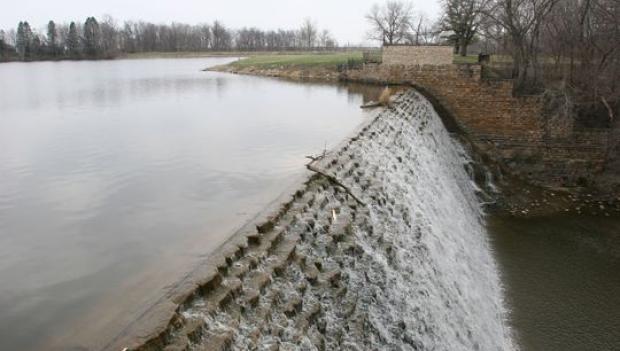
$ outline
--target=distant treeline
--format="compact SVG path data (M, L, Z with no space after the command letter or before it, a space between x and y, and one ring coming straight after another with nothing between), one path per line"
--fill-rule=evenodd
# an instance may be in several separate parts
M188 52L211 51L276 51L322 49L332 49L338 46L328 30L319 31L317 27L310 19L306 19L298 29L263 30L256 28L230 29L217 20L211 24L190 25L180 23L164 24L157 24L141 21L137 22L125 21L122 26L109 16L104 16L100 22L94 17L88 17L84 23L58 24L51 20L44 31L35 31L28 22L19 22L17 28L6 31L0 29L0 61L24 60L93 59L113 58L121 54L151 52Z

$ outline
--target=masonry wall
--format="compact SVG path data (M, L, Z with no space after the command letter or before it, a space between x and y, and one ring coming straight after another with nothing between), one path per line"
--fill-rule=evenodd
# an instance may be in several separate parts
M603 170L606 156L605 149L610 137L608 130L575 130L571 128L558 128L550 126L544 112L541 98L537 96L523 97L513 97L512 92L512 81L486 81L481 79L480 65L451 65L366 65L363 70L348 72L346 78L350 80L388 84L402 84L413 85L434 98L455 119L457 123L487 155L509 169L512 173L520 175L536 183L555 186L569 186L593 182L593 174Z
M438 65L451 64L453 61L453 48L444 46L419 46L397 45L391 46L383 46L383 59L382 61L384 65Z

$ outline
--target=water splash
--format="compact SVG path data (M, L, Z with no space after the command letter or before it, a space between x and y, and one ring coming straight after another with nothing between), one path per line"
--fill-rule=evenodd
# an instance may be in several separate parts
M377 120L365 133L369 137L350 149L362 163L360 168L371 174L377 188L365 193L365 197L371 197L370 226L356 229L356 238L366 253L346 271L351 278L348 285L366 302L371 333L362 347L392 347L397 349L452 350L508 350L515 349L507 326L498 271L490 250L480 206L475 194L477 188L465 168L470 160L463 148L450 137L430 103L414 91L401 96L401 101L396 110ZM360 340L350 340L353 345Z

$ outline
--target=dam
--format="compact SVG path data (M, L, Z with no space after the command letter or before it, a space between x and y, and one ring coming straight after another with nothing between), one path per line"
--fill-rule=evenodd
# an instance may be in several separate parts
M225 59L169 59L17 64L3 66L5 93L0 96L0 161L0 350L329 350L333 349L464 350L613 350L620 342L618 312L620 283L615 274L620 268L620 207L584 193L579 196L550 188L535 196L536 189L505 177L473 147L487 136L466 131L474 125L493 129L493 109L525 113L517 99L492 99L494 83L476 81L476 75L456 67L413 68L405 71L415 90L403 90L389 107L372 110L358 108L377 97L383 85L304 82L202 71L203 66L230 62ZM475 91L486 98L470 105L467 96L450 94L455 82L466 91ZM374 67L376 82L396 77L390 68ZM587 160L592 148L584 147L566 156ZM538 148L530 142L515 146ZM489 100L486 110L476 109Z
M517 350L508 324L499 272L493 257L483 219L483 210L476 193L480 190L469 173L472 161L465 149L446 129L430 102L413 89L399 94L394 104L361 127L358 134L331 151L311 156L308 167L314 175L281 206L273 210L266 220L241 230L201 270L177 285L167 298L168 313L163 309L146 314L108 344L105 350L215 350L238 349L276 350L360 350L373 349L408 350Z

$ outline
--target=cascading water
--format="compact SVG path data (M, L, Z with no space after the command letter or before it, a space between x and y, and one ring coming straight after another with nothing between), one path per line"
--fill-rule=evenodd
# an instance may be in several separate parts
M400 95L394 106L382 112L346 145L312 164L322 175L313 177L271 224L248 236L248 247L242 248L219 269L220 273L185 302L167 332L150 341L143 349L173 345L190 349L313 350L516 350L506 322L498 271L494 262L483 223L483 214L476 194L479 190L466 170L471 161L463 147L449 135L430 102L414 90Z
M366 346L381 348L388 346L400 349L447 350L508 350L515 349L506 323L499 277L487 240L480 206L475 193L477 188L466 171L466 165L470 160L463 148L449 135L431 104L419 94L410 92L403 96L395 111L377 120L365 134L376 136L359 143L358 159L365 161L360 168L375 171L372 177L378 188L370 193L370 197L378 197L370 209L370 227L356 229L356 238L366 254L346 271L350 278L349 287L365 299L372 332ZM368 235L369 230L373 233L380 235Z

